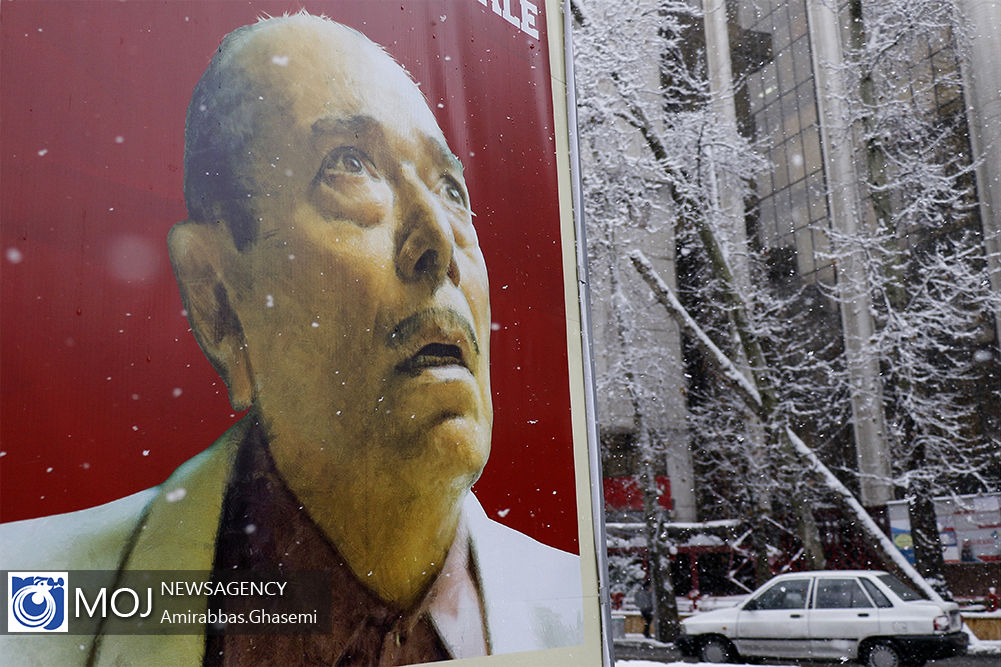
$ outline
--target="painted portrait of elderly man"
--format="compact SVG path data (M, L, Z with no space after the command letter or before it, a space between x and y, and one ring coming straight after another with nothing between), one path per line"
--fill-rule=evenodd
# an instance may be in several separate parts
M482 213L477 217L462 158L450 143L418 82L381 46L353 27L301 10L238 27L224 37L190 96L184 131L183 192L187 217L168 230L169 259L191 333L222 383L236 419L217 440L154 487L96 507L0 525L4 570L197 571L321 571L329 575L333 603L329 631L292 636L209 632L181 636L104 634L43 644L39 637L5 636L4 655L22 655L26 663L149 664L408 664L574 646L585 643L581 559L498 522L509 510L488 514L472 490L488 462L496 435L490 335L501 328L492 317L487 263L478 235ZM538 37L538 14L526 11L517 27Z

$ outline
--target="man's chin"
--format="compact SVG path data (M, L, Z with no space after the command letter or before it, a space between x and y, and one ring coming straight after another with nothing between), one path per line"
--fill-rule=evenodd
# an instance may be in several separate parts
M409 455L400 458L417 458L430 467L428 471L429 476L445 475L456 478L470 478L470 484L477 478L485 465L490 451L490 428L469 415L443 412L427 420L421 432L416 433L412 442L415 446Z

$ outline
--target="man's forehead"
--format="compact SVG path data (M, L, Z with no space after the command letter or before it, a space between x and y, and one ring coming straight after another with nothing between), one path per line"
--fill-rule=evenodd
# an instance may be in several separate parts
M349 27L326 19L306 14L298 14L293 16L261 20L256 24L245 27L233 33L235 52L282 47L293 48L297 45L310 52L322 45L328 48L342 49L346 51L371 49L382 53L382 49L361 33Z
M432 138L442 134L424 96L405 70L380 47L357 31L324 19L305 15L297 15L259 25L237 48L234 59L249 77L249 83L267 107L270 102L289 107L284 112L294 112L296 122L324 122L345 124L366 117L379 118L386 124L405 121Z
M403 69L379 46L357 31L331 21L307 15L298 15L279 19L272 19L248 28L248 32L235 39L233 60L265 85L280 85L284 82L294 84L303 78L370 86L388 79L394 87L415 86Z

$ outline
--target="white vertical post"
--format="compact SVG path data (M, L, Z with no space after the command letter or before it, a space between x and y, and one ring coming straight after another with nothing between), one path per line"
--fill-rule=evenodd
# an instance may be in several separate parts
M862 503L869 507L884 505L893 498L878 359L866 348L874 330L866 273L858 250L847 246L843 260L837 265L837 283L844 342L849 372L854 433ZM824 161L828 187L828 203L831 226L841 236L851 238L863 222L853 158L854 147L851 128L846 126L846 101L849 91L845 91L838 68L844 61L838 17L829 0L806 0L809 34L813 48L812 52Z
M980 160L976 170L976 178L985 248L992 289L1001 294L1001 0L958 0L959 7L971 31L971 45L969 61L963 69L964 91L973 157ZM994 314L997 338L1001 343L1001 310L996 310Z

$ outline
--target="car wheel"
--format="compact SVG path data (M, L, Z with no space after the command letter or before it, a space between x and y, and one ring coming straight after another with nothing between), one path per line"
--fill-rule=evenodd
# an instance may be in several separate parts
M707 638L702 644L699 655L701 660L708 663L724 663L731 662L736 656L736 651L732 643L724 637L714 637Z
M905 664L899 651L891 642L882 641L875 644L868 650L866 657L866 665L869 667L901 667Z

